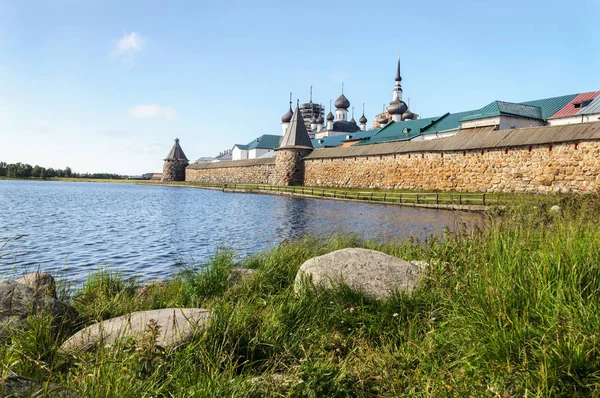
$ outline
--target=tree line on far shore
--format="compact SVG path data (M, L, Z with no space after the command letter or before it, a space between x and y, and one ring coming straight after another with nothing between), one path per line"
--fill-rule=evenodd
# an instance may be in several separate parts
M69 166L64 169L45 168L37 165L31 166L30 164L18 163L9 164L5 162L0 162L0 178L3 177L23 179L34 178L40 179L59 178L78 178L101 179L123 179L124 177L117 174L103 173L79 173L73 172Z

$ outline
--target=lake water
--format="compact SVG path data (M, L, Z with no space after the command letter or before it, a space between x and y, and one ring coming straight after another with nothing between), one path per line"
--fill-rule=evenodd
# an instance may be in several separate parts
M102 268L116 269L128 276L137 276L144 280L162 279L176 273L181 263L203 263L221 247L233 248L240 258L277 245L286 239L308 234L327 236L336 232L357 233L365 237L386 240L412 236L423 239L438 231L464 224L482 223L482 216L478 214L387 205L252 194L246 194L166 186L146 186L129 184L20 181L0 181L0 246L9 238L21 235L28 235L18 240L9 242L0 251L0 279L16 277L37 269L45 270L75 283L82 282L90 271Z

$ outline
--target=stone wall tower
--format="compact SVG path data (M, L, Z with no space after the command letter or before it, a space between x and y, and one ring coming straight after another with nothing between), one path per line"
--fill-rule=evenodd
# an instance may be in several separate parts
M167 156L164 160L163 173L162 177L162 181L185 181L185 172L186 168L189 164L189 161L183 151L179 143L179 139L177 137L173 146L171 150Z
M271 179L272 184L285 186L300 185L304 185L304 174L305 170L304 157L311 153L313 149L312 143L297 104L297 106L292 119L279 147L275 149L276 155L275 169Z

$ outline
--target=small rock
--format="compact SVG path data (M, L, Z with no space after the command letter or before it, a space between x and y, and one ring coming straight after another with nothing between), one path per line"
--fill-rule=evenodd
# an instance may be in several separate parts
M550 208L551 213L552 212L555 213L559 213L561 211L561 207L559 205L555 205Z
M9 330L16 330L21 328L24 322L29 315L37 314L43 312L47 313L53 317L53 326L55 333L66 331L73 327L78 317L78 313L74 308L59 301L54 298L40 292L36 292L30 287L15 281L0 281L0 342L5 337Z
M117 339L132 337L139 340L143 337L151 320L155 321L159 331L156 344L166 349L174 348L183 344L190 340L197 331L208 327L212 312L204 309L194 308L168 308L156 310L136 312L101 322L82 329L64 342L60 348L60 352L66 354L74 354L90 349L94 344L101 343L111 346Z
M9 371L5 378L0 377L0 395L7 397L40 397L44 396L55 397L63 397L74 396L67 390L55 384L42 382L42 381L20 376L14 373Z
M242 268L233 268L230 272L228 276L228 280L229 288L240 284L251 277L256 272L254 269Z
M21 277L15 281L30 287L36 292L41 292L45 294L54 298L58 297L57 296L56 291L56 286L54 278L49 273L43 272L34 272Z
M300 268L295 279L295 289L296 295L301 291L303 278L308 278L312 285L324 288L334 288L343 284L368 296L379 299L389 299L394 293L405 292L409 293L419 285L423 272L422 267L398 258L377 251L359 248L347 248L307 260Z

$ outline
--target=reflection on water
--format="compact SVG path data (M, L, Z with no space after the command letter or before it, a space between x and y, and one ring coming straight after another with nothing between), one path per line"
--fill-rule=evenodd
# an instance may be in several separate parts
M367 238L386 240L412 237L423 239L434 233L464 223L471 225L482 222L482 216L477 214L442 211L387 205L223 192L175 187L80 183L0 181L0 241L26 233L26 238L9 243L0 253L10 255L0 259L0 278L17 276L38 268L59 274L69 280L82 281L90 270L107 267L146 279L160 279L176 273L179 261L203 263L220 247L233 248L241 258L276 245L283 240L309 234L327 236L337 232L356 233Z

